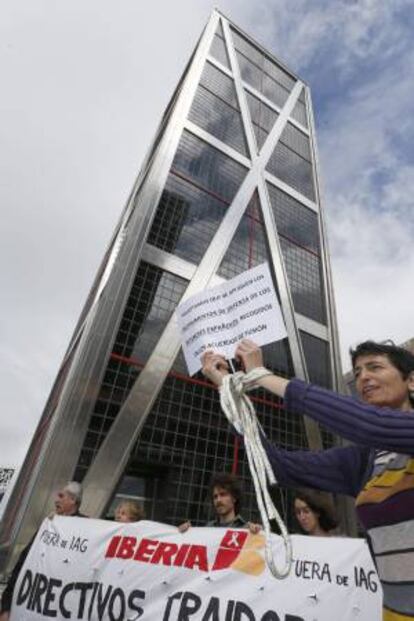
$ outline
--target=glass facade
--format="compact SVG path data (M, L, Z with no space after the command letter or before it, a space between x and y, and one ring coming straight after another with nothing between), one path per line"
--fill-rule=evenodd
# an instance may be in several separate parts
M247 156L247 148L244 134L244 130L239 109L233 80L207 61L204 69L199 86L196 92L192 107L190 112L189 119L218 139Z
M246 97L252 122L258 150L260 150L273 126L278 116L278 113L258 98L246 90Z
M94 514L94 489L105 488L99 504L101 514L111 514L118 498L140 498L148 517L176 524L188 519L200 525L211 516L207 487L213 473L231 470L243 479L246 495L244 512L247 519L259 519L244 451L220 410L217 391L199 374L189 378L181 352L176 356L174 310L193 281L207 283L216 278L229 279L254 266L268 261L283 313L290 317L288 338L264 347L265 365L286 377L309 375L311 380L324 386L336 386L334 326L329 324L331 296L325 272L329 258L323 252L313 159L310 98L305 96L305 85L215 10L198 46L170 104L147 161L148 166L132 194L122 221L123 241L87 329L75 340L81 362L81 384L93 386L87 401L67 384L69 398L58 401L55 413L64 422L61 440L74 447L63 460L50 457L42 472L44 489L58 478L84 480L90 513ZM270 438L284 449L307 448L308 442L302 418L287 412L277 398L257 390L252 395L260 422ZM139 398L143 380L150 371L162 379L149 400ZM286 103L293 112L279 134L272 132ZM277 490L276 501L285 518L289 518L287 491ZM59 395L73 375L65 370L58 377ZM111 482L102 479L96 463L107 464ZM307 331L297 329L297 313L308 320ZM135 418L126 410L132 396L137 409ZM87 324L90 314L90 300L81 317ZM157 366L151 367L153 351L158 351ZM324 446L331 445L334 438L323 435ZM126 430L122 436L116 431L122 422ZM83 354L99 347L99 355ZM274 230L266 228L273 218ZM261 149L270 140L270 149ZM273 153L267 162L264 153Z
M315 200L315 195L312 164L309 138L293 125L289 122L285 128L279 141L268 163L267 168L269 172L300 193L310 200Z
M243 36L233 29L232 35L242 79L266 98L280 108L284 106L295 83L295 79L285 71L267 55L250 42Z
M276 224L291 291L295 310L309 318L324 324L326 323L325 298L324 294L319 235L318 214L285 193L278 188L269 183L267 187Z
M209 54L227 68L230 68L228 53L224 39L223 30L221 24L219 24L213 38Z
M193 185L230 204L242 181L247 171L245 167L212 146L203 141L189 132L185 131L179 144L172 166L171 173L182 178L193 181Z
M233 238L228 248L221 264L218 270L218 274L227 279L234 277L243 272L268 260L268 253L264 228L263 220L257 195L256 193L250 201Z

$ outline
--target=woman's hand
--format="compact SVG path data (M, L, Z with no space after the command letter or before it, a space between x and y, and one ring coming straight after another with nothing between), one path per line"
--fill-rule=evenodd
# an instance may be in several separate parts
M223 377L229 373L228 368L228 364L223 356L212 351L208 351L203 354L201 358L202 364L202 372L204 376L218 386L221 386L223 379Z
M243 365L246 373L256 368L263 367L263 359L262 350L254 342L244 338L239 344L234 355ZM276 375L270 375L260 378L256 383L266 389L280 397L284 397L289 380Z
M253 369L259 367L263 367L263 359L262 350L252 341L248 339L243 339L236 348L235 357L238 361L242 363L245 371L247 373Z

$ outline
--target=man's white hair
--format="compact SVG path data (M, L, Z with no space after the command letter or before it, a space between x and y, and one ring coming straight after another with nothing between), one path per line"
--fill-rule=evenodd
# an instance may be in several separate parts
M81 505L82 499L83 490L81 484L75 481L69 481L62 489L73 497L79 506Z

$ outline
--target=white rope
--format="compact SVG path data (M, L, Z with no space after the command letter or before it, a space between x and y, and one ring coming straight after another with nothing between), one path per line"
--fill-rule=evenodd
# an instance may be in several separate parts
M244 442L256 494L257 501L265 533L265 554L267 565L274 576L279 579L285 578L289 575L292 563L292 544L288 531L271 498L267 483L271 485L276 484L276 479L261 441L260 428L253 405L245 392L257 387L256 381L266 376L273 374L269 371L263 367L254 369L248 373L239 372L226 375L220 389L220 398L221 406L227 418L244 437ZM275 519L279 527L284 544L285 552L285 563L281 570L277 567L273 556L271 537L270 519Z

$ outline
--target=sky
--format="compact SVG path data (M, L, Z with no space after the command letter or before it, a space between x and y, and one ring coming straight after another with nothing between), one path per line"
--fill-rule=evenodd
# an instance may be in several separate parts
M413 112L414 60L414 3L410 0L228 0L216 4L207 0L151 0L0 0L0 168L1 244L0 366L1 370L0 466L19 467L26 451L98 267L164 109L214 5L287 64L311 86L316 123L320 163L343 362L346 369L348 347L368 338L401 342L413 337L414 267L414 116Z

